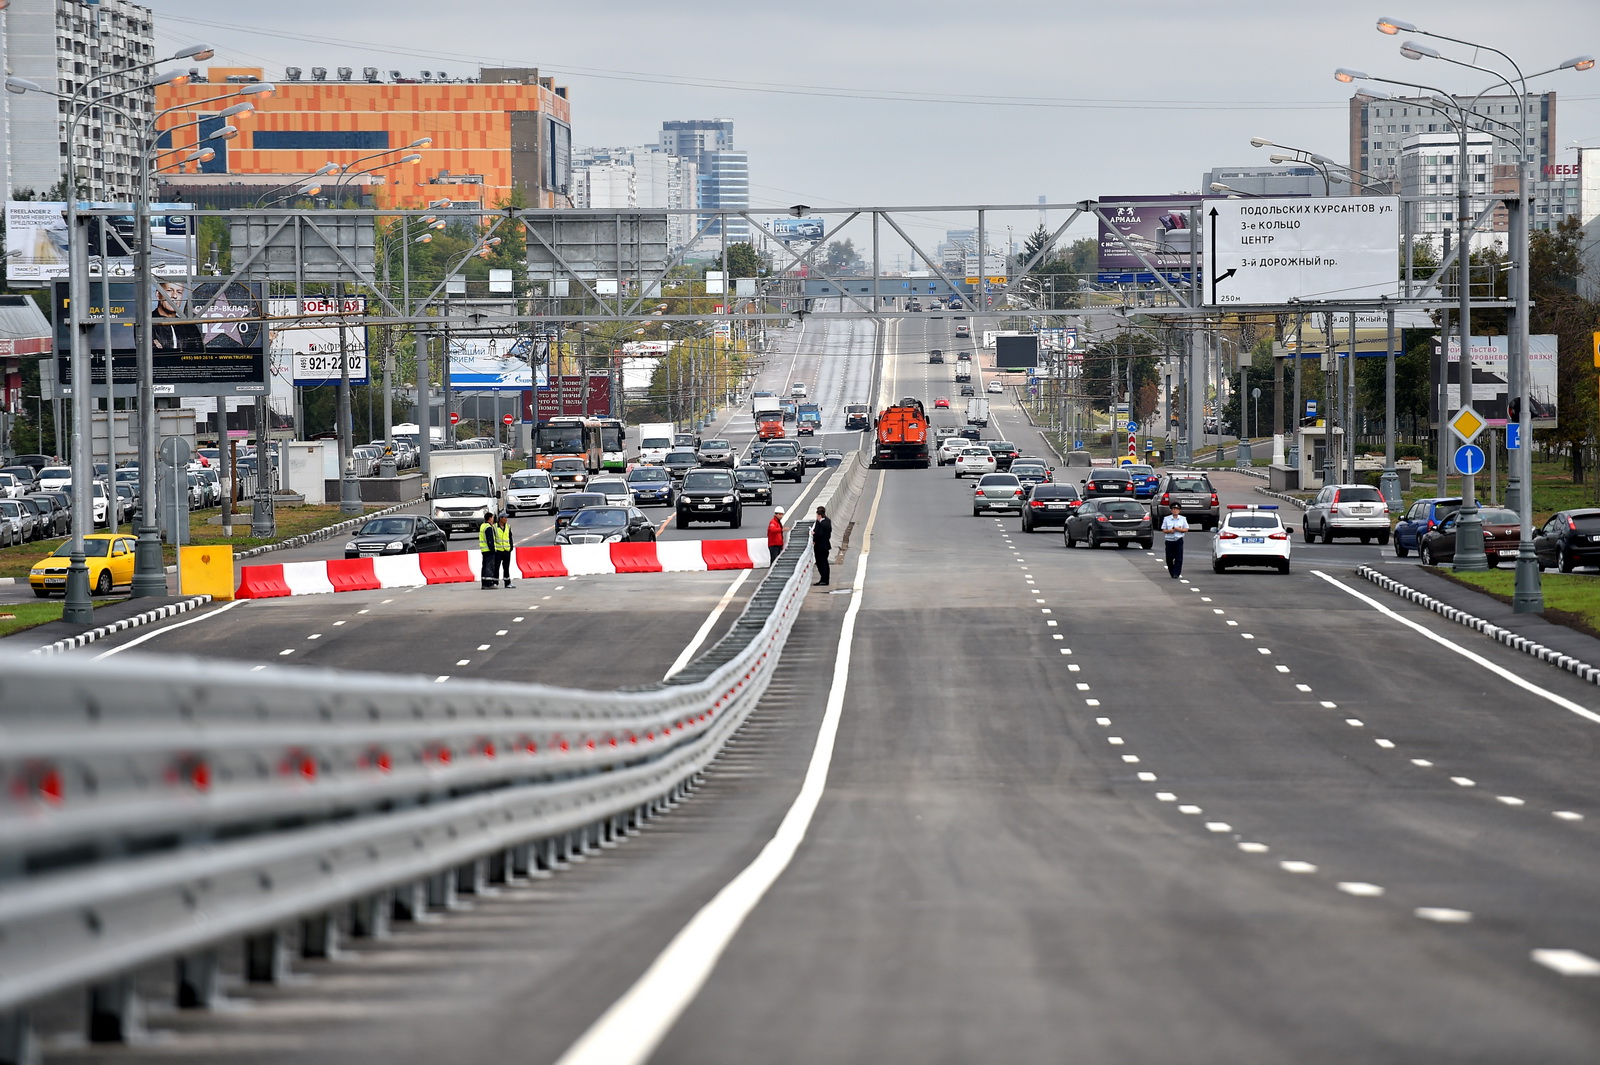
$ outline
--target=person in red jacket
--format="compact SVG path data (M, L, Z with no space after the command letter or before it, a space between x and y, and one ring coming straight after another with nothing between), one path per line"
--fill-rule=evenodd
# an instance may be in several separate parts
M767 542L769 547L770 561L775 563L784 546L784 533L782 521L784 510L783 506L776 506L772 518L767 528Z

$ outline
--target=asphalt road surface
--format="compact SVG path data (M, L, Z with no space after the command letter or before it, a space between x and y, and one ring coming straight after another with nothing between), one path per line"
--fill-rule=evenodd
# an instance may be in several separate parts
M1208 570L1205 534L1191 533L1183 581L1142 549L1065 549L1059 534L1022 535L1015 518L971 517L970 484L936 468L874 472L848 531L850 548L830 590L814 590L764 704L691 801L611 853L327 962L303 963L298 983L233 989L245 1004L212 1015L155 1014L161 1037L131 1053L52 1042L47 1060L312 1062L813 1063L1129 1062L1244 1063L1593 1062L1600 1059L1600 870L1593 765L1600 734L1595 688L1356 582L1349 571L1378 547L1295 545L1294 572ZM910 316L888 332L882 395L945 395L952 367L926 364L927 346L955 349L948 319ZM991 430L1039 454L1044 445L1006 396L993 396ZM1221 474L1224 502L1258 500L1246 478ZM631 652L617 643L576 649L598 668Z

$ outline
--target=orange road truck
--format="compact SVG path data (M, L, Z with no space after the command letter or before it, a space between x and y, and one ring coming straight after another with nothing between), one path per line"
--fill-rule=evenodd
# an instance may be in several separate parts
M907 397L880 413L876 421L876 439L871 466L876 467L891 467L895 466L928 468L929 464L929 423L922 403L914 397Z

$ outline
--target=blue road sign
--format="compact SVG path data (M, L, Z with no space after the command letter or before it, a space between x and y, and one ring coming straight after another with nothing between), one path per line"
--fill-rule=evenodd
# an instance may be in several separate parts
M1083 441L1080 439L1076 439L1074 442L1074 450L1083 450Z
M1305 400L1305 413L1307 417L1314 416L1317 412L1318 405L1316 400Z
M1520 440L1520 423L1514 422L1510 422L1505 426L1506 442L1506 446L1508 450L1515 450L1520 449L1521 445Z
M1469 445L1460 446L1454 453L1454 464L1458 472L1464 475L1475 475L1483 469L1485 464L1485 454L1483 450L1475 445Z
M1131 420L1126 423L1126 432L1133 433L1137 432L1138 424Z

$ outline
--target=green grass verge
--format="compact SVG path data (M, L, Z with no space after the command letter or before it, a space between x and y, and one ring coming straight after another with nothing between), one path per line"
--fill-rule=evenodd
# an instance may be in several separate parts
M222 526L209 523L211 518L221 513L217 508L192 512L190 516L191 545L231 544L238 551L277 542L340 523L350 517L341 513L339 504L316 506L280 507L275 510L276 534L270 538L252 538L249 513L235 514L234 537L224 537ZM36 562L54 552L64 540L51 539L24 545L17 545L0 549L0 576L26 581L29 571ZM163 545L164 562L170 566L176 562L176 549L169 545ZM369 512L392 504L369 504L366 508Z
M21 603L0 607L0 639L50 622L61 620L64 604L61 600L32 603ZM98 607L110 601L106 600L97 600L94 605Z
M1600 577L1574 574L1545 573L1540 578L1546 608L1545 619L1600 637ZM1515 573L1511 567L1486 571L1459 573L1447 570L1437 571L1459 584L1475 588L1509 604L1514 591Z

